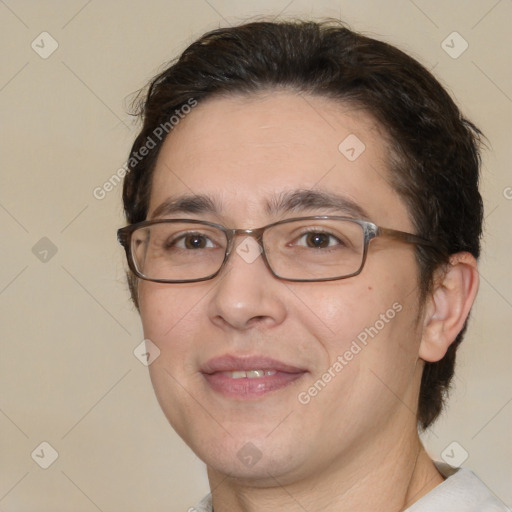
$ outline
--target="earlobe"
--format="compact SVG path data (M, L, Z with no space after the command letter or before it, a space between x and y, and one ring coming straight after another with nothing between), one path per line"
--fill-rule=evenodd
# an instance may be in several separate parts
M436 362L443 358L451 344L462 329L474 302L479 287L479 277L476 260L470 253L462 252L452 255L447 266L440 270L429 298L426 300L424 317L423 332L419 353L420 358L429 362Z

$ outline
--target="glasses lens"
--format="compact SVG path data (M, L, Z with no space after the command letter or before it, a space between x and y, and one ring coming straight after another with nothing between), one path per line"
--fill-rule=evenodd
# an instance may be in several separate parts
M286 279L305 280L329 279L345 277L355 274L360 270L363 261L364 249L364 233L363 228L359 223L348 220L323 219L305 219L279 224L268 229L264 236L264 244L268 262L278 276Z
M182 222L163 222L137 229L132 233L131 244L131 250L133 261L138 272L148 279L182 281L206 278L216 272L221 266L225 256L227 241L224 232L214 227L202 224Z

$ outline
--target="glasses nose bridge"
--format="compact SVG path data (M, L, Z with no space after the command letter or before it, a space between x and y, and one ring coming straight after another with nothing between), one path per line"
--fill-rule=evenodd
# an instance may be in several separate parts
M255 239L261 247L263 253L264 249L262 241L263 234L266 228L265 226L261 228L249 229L230 229L225 231L228 236L228 243L226 249L226 259L231 253L234 247L234 242L236 237L245 235L246 237L250 237Z
M229 231L232 241L236 236L240 236L245 235L249 237L254 238L259 241L261 241L264 232L266 228L262 227L263 228L247 229L232 229Z

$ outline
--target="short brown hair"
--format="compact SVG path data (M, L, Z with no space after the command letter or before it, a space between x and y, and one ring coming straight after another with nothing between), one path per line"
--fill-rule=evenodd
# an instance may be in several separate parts
M450 96L430 72L417 61L395 47L352 31L339 21L328 20L321 22L304 21L290 22L255 22L209 32L189 46L175 62L152 80L137 111L143 121L143 126L132 147L131 156L136 155L157 127L163 124L192 98L198 101L217 95L252 94L277 88L287 88L297 92L323 96L361 107L370 113L388 133L390 144L390 165L392 184L407 205L410 216L418 234L435 242L440 252L417 247L422 300L431 289L435 270L448 262L447 255L465 250L479 258L483 213L482 199L478 190L481 132L463 116ZM466 323L443 359L435 363L425 362L418 404L418 424L424 430L439 416L454 372L455 355L466 328ZM147 219L152 174L163 137L143 160L130 158L123 193L125 215L130 224ZM135 276L128 274L133 303L138 307Z

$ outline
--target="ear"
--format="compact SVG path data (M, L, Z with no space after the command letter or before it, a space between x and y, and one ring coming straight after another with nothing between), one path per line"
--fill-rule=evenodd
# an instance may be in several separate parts
M451 255L448 266L441 268L436 277L434 288L425 304L423 334L418 355L425 361L434 362L441 360L451 344L462 329L471 309L477 293L479 284L479 277L476 260L470 253L462 252Z

